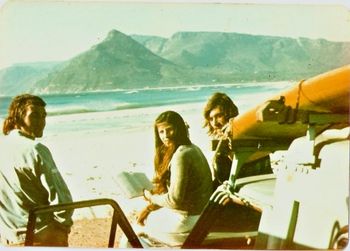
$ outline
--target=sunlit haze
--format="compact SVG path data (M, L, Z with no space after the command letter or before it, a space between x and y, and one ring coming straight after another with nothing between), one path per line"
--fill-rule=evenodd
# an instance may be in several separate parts
M178 31L212 31L246 33L251 34L290 37L294 38L303 37L314 39L324 39L332 41L350 41L350 20L349 11L346 4L338 4L334 1L310 1L305 4L286 4L286 1L268 1L270 4L262 4L267 1L234 1L222 1L216 4L211 1L194 1L190 3L182 1L162 2L141 1L137 2L99 1L33 1L15 0L1 4L0 19L0 69L18 63L45 61L59 61L71 58L100 42L105 38L110 30L115 29L128 35L132 34L153 35L169 38ZM277 2L285 4L272 4ZM315 4L319 2L323 4Z

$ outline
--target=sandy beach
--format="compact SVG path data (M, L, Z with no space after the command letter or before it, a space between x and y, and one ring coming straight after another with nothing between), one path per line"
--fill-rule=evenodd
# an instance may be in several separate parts
M38 140L49 147L56 163L72 194L75 201L103 198L111 198L119 204L131 223L134 219L135 212L141 209L145 204L141 197L129 200L122 192L115 179L118 173L122 171L142 171L151 179L153 174L154 136L153 127L153 121L160 113L166 110L173 110L179 112L190 127L190 136L193 143L199 146L207 157L209 164L211 159L211 153L206 129L202 128L203 121L202 114L203 103L189 104L143 108L129 110L47 116L47 127L42 138ZM91 208L75 210L73 217L74 223L70 237L70 247L87 247L92 248L107 247L107 241L109 233L112 210L109 206L100 206ZM273 168L284 170L283 160L285 156L285 151L279 151L271 155ZM122 230L118 229L115 246L117 247L119 238ZM349 131L344 130L347 136Z
M49 148L58 167L70 190L75 201L103 198L110 198L118 202L131 222L136 211L140 210L145 204L141 197L129 200L122 192L115 179L118 173L122 171L137 171L144 172L151 179L153 175L154 137L153 125L154 121L159 114L167 110L173 110L179 113L188 124L191 141L201 148L210 163L212 155L209 145L209 139L203 126L203 117L202 112L206 102L146 107L133 109L109 111L78 113L52 116L49 111L43 138L37 139ZM84 247L96 247L100 245L93 235L91 244L83 240L91 239L81 235L88 234L84 229L89 225L95 225L96 234L106 235L109 230L108 220L112 214L112 209L108 206L101 206L91 208L75 210L73 217L75 221L72 232L73 246ZM268 93L263 94L245 95L236 101L239 107L247 107L246 103L259 103ZM243 113L245 109L239 109ZM102 246L107 243L103 242Z
M142 209L146 203L142 198L128 199L121 190L115 179L118 173L125 170L144 172L151 179L153 175L154 141L153 122L160 113L167 110L173 110L179 112L190 127L191 141L202 148L203 152L210 153L208 139L205 129L201 127L203 123L202 114L203 103L153 107L116 111L84 113L63 115L47 116L46 125L43 137L37 140L49 148L58 167L72 194L74 201L78 201L103 198L109 198L117 201L131 223L134 219L135 212ZM70 237L70 247L106 247L110 228L110 221L113 211L111 207L107 205L75 210L73 215L74 223ZM115 247L121 234L118 229ZM1 126L4 120L0 118Z
M152 179L153 171L154 137L153 128L153 121L159 113L170 109L179 112L190 126L191 141L202 148L203 152L210 154L208 139L206 131L202 126L202 104L198 104L143 108L126 111L116 111L53 116L47 116L47 126L43 137L39 141L48 146L60 171L72 193L74 201L102 198L110 198L116 200L127 214L134 208L138 208L144 205L138 200L127 200L115 180L116 175L123 170L145 172L148 177ZM131 117L130 121L144 120L144 126L140 127L127 126L123 129L111 126L104 128L95 127L88 130L80 130L79 125L83 123L92 123L96 121L113 121L113 123L125 123L126 116ZM112 213L108 207L95 207L94 210L75 210L74 219L107 217ZM73 130L60 129L68 125Z
M151 179L153 175L154 139L153 125L154 121L159 114L167 110L173 110L179 113L188 124L191 141L201 148L210 163L212 153L209 147L209 139L204 128L202 111L205 103L193 103L146 107L142 108L122 110L58 115L48 115L43 138L37 139L50 149L54 159L73 196L74 201L102 198L111 198L117 201L127 213L133 208L139 207L125 197L115 180L116 175L122 171L142 171ZM76 210L74 215L75 219L103 217L110 215L111 211L104 209L98 210ZM239 100L242 104L245 99ZM4 120L0 119L1 125Z

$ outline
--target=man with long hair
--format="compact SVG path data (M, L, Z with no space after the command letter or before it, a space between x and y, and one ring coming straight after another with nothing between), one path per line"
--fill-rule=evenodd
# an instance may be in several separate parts
M213 180L214 188L223 183L223 181L228 180L230 174L232 163L233 152L229 142L232 131L231 133L230 128L231 130L230 121L238 115L238 109L232 100L226 94L217 92L212 95L208 100L203 112L204 118L204 127L208 127L208 134L211 138L212 142L212 149L214 152L214 156L212 162L212 168Z
M1 138L0 143L0 229L1 243L5 245L20 245L24 243L27 222L30 209L43 205L49 205L55 202L60 203L71 202L72 198L67 186L57 168L50 152L48 148L42 144L35 141L36 138L42 137L46 122L46 112L45 108L46 104L40 97L28 94L23 94L14 98L9 106L8 115L3 124L3 132L5 136ZM68 236L72 223L71 216L73 211L64 211L56 214L49 214L39 215L34 236L34 245L41 246L68 246Z

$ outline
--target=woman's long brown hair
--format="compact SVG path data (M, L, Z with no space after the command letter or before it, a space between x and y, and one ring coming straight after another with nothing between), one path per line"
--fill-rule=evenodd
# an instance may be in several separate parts
M160 114L155 121L154 127L155 141L155 156L154 160L155 174L153 181L154 185L153 193L160 194L167 192L167 184L169 181L170 174L169 169L169 164L171 160L173 155L177 149L181 145L187 145L191 144L188 132L188 128L182 117L177 113L173 111L167 111ZM174 130L173 143L168 147L165 146L161 140L158 133L158 125L162 123L167 123L173 126Z

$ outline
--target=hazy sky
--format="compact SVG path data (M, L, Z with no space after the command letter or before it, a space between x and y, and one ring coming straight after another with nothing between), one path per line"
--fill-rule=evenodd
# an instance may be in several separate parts
M88 49L93 45L103 40L111 29L116 29L127 34L135 34L156 35L164 37L169 37L177 31L217 31L293 37L306 37L315 39L322 38L334 41L350 41L350 14L348 1L316 1L308 0L306 4L286 4L287 1L222 1L214 5L213 1L194 1L190 3L175 1L168 3L152 1L125 2L115 1L50 1L10 0L1 5L0 14L0 69L21 62L52 61L66 60ZM266 2L285 3L280 5L263 3ZM305 1L293 1L292 3L305 2Z

